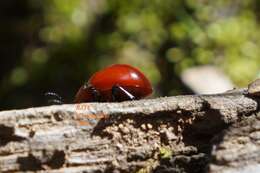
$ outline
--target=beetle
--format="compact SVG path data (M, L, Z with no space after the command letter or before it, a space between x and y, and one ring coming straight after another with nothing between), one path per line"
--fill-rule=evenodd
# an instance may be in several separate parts
M87 82L80 87L74 99L74 103L91 102L119 102L129 100L137 100L145 97L151 94L153 91L151 84L145 75L141 71L134 67L126 64L114 64L103 69L93 74ZM56 98L51 101L53 102L62 104L61 97L54 93L48 93L44 94Z
M74 101L75 103L86 102L119 102L129 100L137 100L145 97L151 94L153 90L151 85L149 81L143 73L136 68L126 64L116 64L107 67L97 72L91 76L87 83L80 87L75 97Z

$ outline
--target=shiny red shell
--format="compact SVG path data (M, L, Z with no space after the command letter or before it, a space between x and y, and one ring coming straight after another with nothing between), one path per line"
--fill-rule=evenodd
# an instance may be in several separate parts
M83 102L92 102L93 100L93 94L92 92L87 86L91 86L97 90L100 94L101 99L99 100L105 102L113 101L112 98L112 88L114 85L118 85L122 87L133 95L136 99L140 99L147 96L152 93L152 87L149 81L141 71L140 71L136 68L129 65L123 64L116 64L111 66L110 66L103 69L103 70L99 71L92 75L88 82L86 86L82 86L76 94L74 102L78 103Z

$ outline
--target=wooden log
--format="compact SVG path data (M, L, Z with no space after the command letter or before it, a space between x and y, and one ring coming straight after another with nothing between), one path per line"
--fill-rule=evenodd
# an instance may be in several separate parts
M215 171L214 164L211 160L213 147L217 144L210 142L213 138L231 125L246 119L258 111L258 98L249 97L244 90L235 90L227 93L212 95L192 95L160 98L147 100L132 101L119 103L88 103L50 106L20 110L0 111L0 168L1 172L37 171L42 172L156 172L200 172ZM255 151L260 152L259 144Z

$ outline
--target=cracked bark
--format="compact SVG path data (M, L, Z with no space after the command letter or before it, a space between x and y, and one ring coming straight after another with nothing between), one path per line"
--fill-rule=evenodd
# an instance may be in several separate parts
M86 103L74 105L64 105L14 110L0 112L0 172L38 171L59 172L187 172L233 172L251 169L259 169L260 147L258 105L259 99L247 96L243 90L236 90L227 93L212 95L193 95L170 97L118 103Z

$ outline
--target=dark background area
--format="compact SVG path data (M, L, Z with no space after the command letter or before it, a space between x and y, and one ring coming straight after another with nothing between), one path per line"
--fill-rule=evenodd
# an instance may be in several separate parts
M47 91L55 91L64 97L65 102L70 103L79 87L96 71L108 65L118 63L126 63L138 67L148 76L156 90L154 96L161 96L181 94L187 94L191 91L181 82L180 75L183 71L191 67L208 64L216 66L223 70L237 86L243 86L260 75L260 43L259 10L260 4L258 0L212 1L169 0L161 1L157 0L147 1L135 0L131 1L112 0L108 1L100 0L72 0L54 1L26 0L22 1L16 0L11 1L3 0L0 4L0 18L1 24L0 31L0 110L11 109L45 105L45 100L43 94Z

